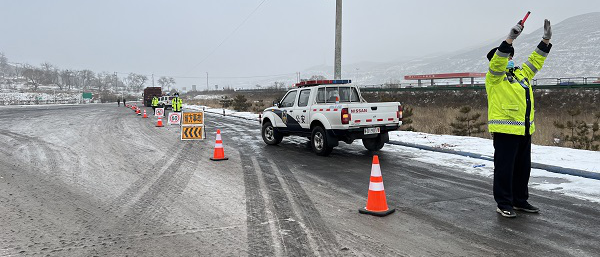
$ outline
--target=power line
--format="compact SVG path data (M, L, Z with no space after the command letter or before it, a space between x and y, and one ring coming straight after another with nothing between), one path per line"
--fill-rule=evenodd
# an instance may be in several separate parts
M207 55L197 64L192 68L183 74L185 75L197 68L197 67L205 61L221 47L241 26L245 24L248 19L259 9L266 0L263 0L242 22L242 23L235 28L226 38L222 40L218 46L216 47Z

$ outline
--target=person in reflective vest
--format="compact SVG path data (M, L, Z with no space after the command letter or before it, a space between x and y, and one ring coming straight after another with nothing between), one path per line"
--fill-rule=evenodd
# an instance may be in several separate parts
M489 69L486 75L486 88L488 103L488 128L493 137L494 153L494 181L493 188L494 198L497 204L496 211L504 217L516 217L514 210L535 213L539 212L539 209L528 203L528 183L531 167L531 135L535 132L534 113L534 100L531 82L536 74L542 67L552 46L550 42L552 34L550 21L545 20L542 40L520 68L513 63L514 49L512 43L522 32L523 26L520 22L512 28L506 40L501 43L499 47L493 49L488 53Z
M157 96L155 94L152 99L151 105L153 109L153 112L158 106L159 100Z
M175 92L174 97L172 100L172 108L174 112L179 112L181 111L182 101L177 92L176 94Z

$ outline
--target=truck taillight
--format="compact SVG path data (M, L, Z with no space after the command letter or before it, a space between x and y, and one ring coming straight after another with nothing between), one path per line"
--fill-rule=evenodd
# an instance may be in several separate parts
M351 114L349 112L348 108L343 108L341 111L341 120L342 124L349 124L350 120L351 120Z
M397 116L398 120L401 121L402 121L403 108L400 104L398 107Z

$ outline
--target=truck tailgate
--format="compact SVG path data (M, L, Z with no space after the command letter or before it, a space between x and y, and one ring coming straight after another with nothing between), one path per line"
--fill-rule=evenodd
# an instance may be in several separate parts
M399 121L397 114L400 103L396 102L388 102L384 103L370 103L352 104L348 106L351 116L351 120L350 125L355 126L370 126L385 125L389 124L398 123Z

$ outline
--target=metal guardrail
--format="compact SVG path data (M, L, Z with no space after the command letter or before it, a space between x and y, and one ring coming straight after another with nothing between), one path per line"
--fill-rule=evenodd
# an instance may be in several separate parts
M472 90L485 90L485 86L450 86L416 87L407 87L401 88L387 87L381 86L383 87L361 87L361 92L382 92L411 91L449 91ZM600 84L564 84L562 85L534 85L533 90L547 89L551 90L554 89L600 89Z

